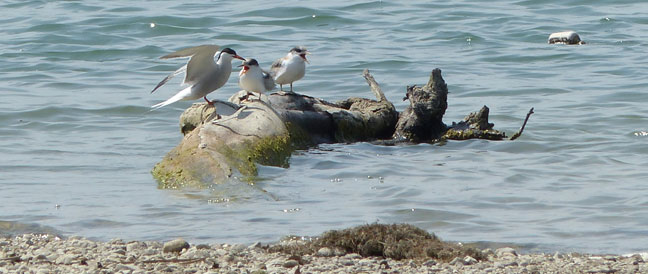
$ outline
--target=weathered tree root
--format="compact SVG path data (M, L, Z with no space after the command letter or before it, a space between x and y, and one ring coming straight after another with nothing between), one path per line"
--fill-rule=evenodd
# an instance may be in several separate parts
M440 69L434 69L426 86L408 86L405 99L411 103L400 115L367 69L362 73L376 99L352 98L333 103L309 96L293 93L276 93L261 96L257 99L249 99L245 90L233 95L229 101L234 104L223 103L215 108L204 104L195 104L181 115L181 129L186 138L153 168L153 175L158 179L161 188L174 188L190 185L195 186L222 182L235 173L252 176L257 175L256 163L286 167L292 150L324 143L371 141L381 140L382 144L433 142L445 139L459 140L474 139L502 140L507 137L504 133L493 129L493 124L488 122L489 109L485 105L479 112L468 115L463 121L448 126L441 121L446 111L448 90ZM511 140L520 136L533 109L532 108L520 130Z
M428 142L439 138L445 131L447 127L442 121L443 116L447 107L447 98L448 90L445 82L441 75L441 70L437 68L432 71L428 82L424 87L408 86L405 99L409 100L410 104L400 115L393 138L398 141L405 140L411 142Z
M531 108L527 114L523 124L517 133L514 134L510 139L511 141L516 139L521 136L522 133L527 123L529 118L534 112L534 108Z

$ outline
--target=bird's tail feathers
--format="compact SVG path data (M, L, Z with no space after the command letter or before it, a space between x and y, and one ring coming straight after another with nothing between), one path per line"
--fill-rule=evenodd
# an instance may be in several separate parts
M170 98L165 101L155 105L151 106L151 110L155 110L168 105L184 99L187 98L191 91L192 86L190 86L182 90Z

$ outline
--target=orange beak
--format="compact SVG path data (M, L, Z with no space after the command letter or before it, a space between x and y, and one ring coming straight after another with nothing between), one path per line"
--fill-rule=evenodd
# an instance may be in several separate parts
M239 74L240 75L242 75L246 73L249 69L249 67L244 65L240 65L239 67L243 67Z
M306 54L300 54L300 56L306 63L310 64L306 57Z

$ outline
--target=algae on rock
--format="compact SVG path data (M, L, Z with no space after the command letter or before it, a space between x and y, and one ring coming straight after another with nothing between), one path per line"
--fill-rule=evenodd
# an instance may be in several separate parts
M480 261L487 260L486 256L480 251L475 248L455 243L441 241L440 239L424 230L408 224L367 224L341 230L331 230L326 232L310 241L296 240L304 237L292 237L284 240L277 244L266 247L271 252L279 252L299 256L316 254L320 248L329 248L343 254L356 253L364 257L377 256L398 260L405 259L415 259L422 260L433 259L448 262L457 257L462 258L469 256Z

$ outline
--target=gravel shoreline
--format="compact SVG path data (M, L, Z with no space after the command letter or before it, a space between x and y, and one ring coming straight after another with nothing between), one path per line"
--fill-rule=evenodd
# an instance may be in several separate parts
M345 254L341 251L322 247L315 255L292 256L284 253L270 252L259 243L251 245L207 244L192 245L181 239L177 239L166 243L150 241L125 241L117 239L106 242L93 241L75 236L63 239L53 235L25 234L11 237L0 237L0 273L253 273L257 274L266 273L648 273L648 253L621 256L617 255L597 255L573 253L537 254L519 254L512 248L485 249L481 251L488 256L488 260L478 261L468 256L447 262L431 260L397 260L379 257L363 257L355 253Z

